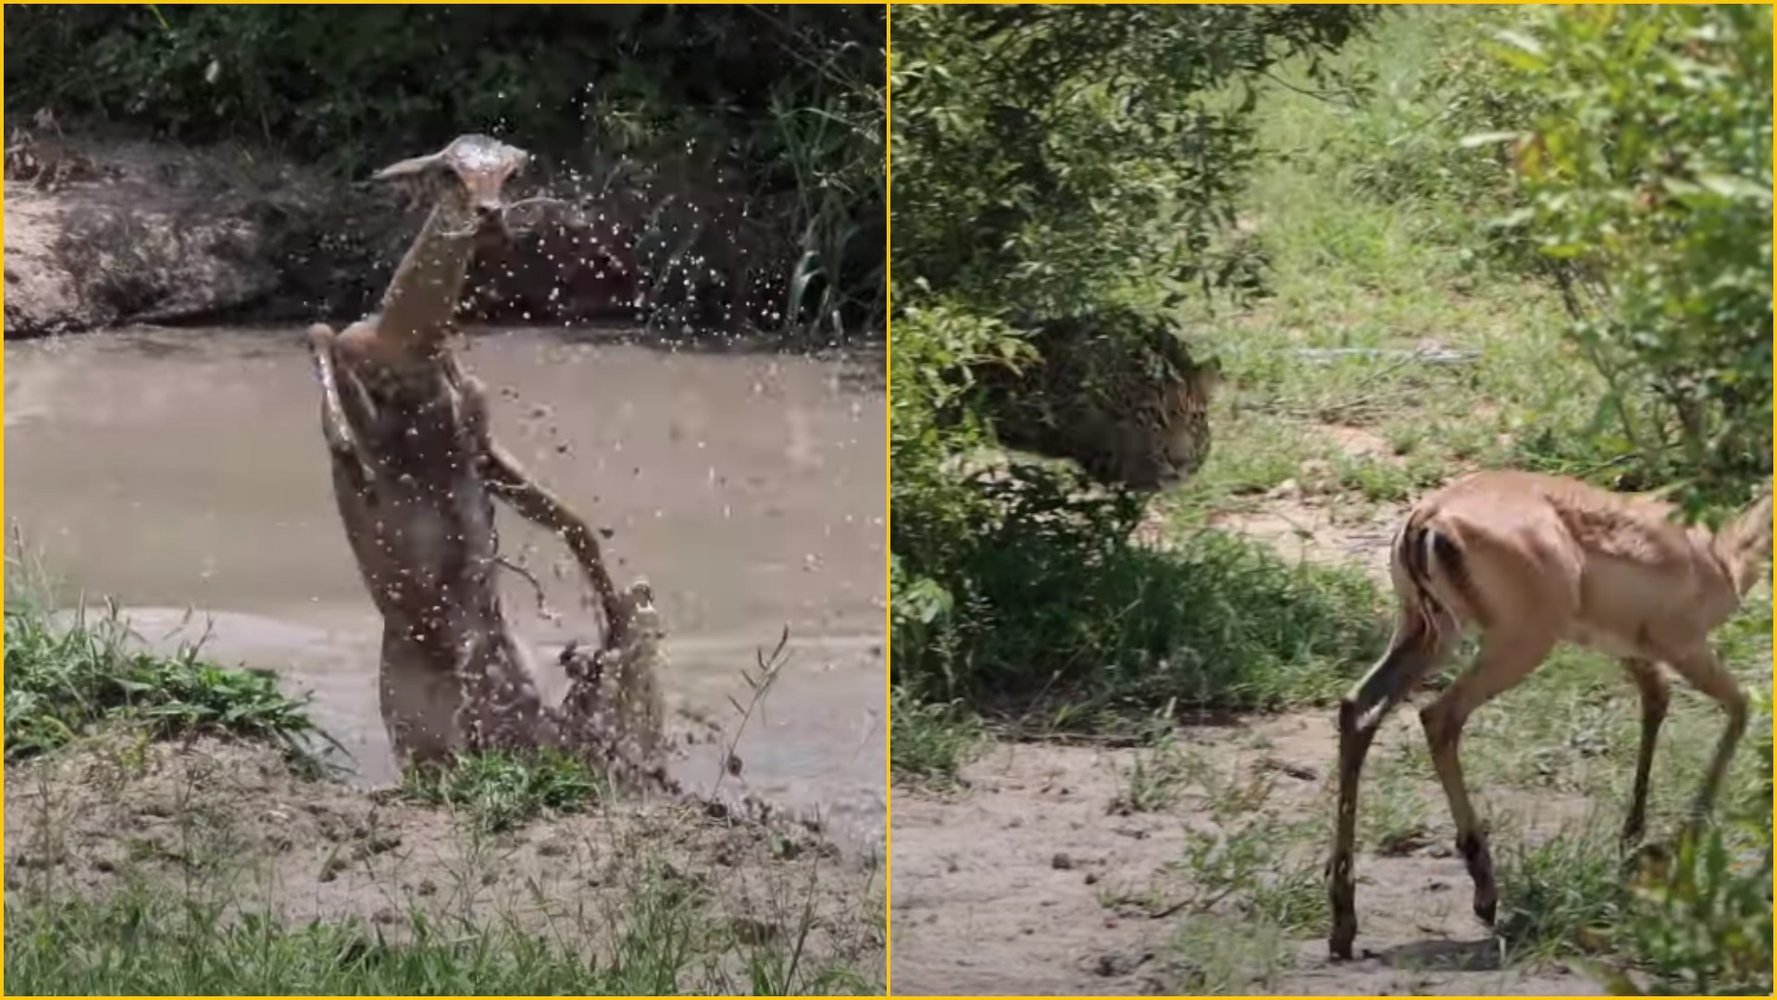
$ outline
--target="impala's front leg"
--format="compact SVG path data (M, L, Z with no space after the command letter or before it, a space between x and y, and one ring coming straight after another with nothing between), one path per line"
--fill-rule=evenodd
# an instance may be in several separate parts
M361 494L367 490L372 477L371 464L351 425L341 393L334 349L337 333L325 324L315 324L308 329L308 341L322 390L321 418L323 435L336 464L347 476L353 488Z

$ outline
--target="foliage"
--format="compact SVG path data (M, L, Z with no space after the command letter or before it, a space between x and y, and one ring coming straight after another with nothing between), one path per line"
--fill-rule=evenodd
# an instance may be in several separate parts
M669 291L703 279L711 260L747 253L741 231L765 226L774 277L754 314L833 334L877 331L884 304L883 11L879 5L355 6L189 4L111 6L43 5L15 10L8 26L7 110L24 116L48 106L64 117L102 119L150 129L178 142L240 141L323 163L351 177L471 129L511 137L565 177L604 199L596 208L610 210L613 190L639 202L645 262L659 307L674 312Z
M1724 5L1679 7L1552 7L1523 32L1502 34L1499 55L1513 68L1509 83L1530 95L1527 105L1538 110L1512 148L1527 203L1520 217L1529 224L1542 254L1554 261L1573 322L1571 334L1612 387L1594 425L1602 449L1633 456L1644 483L1682 485L1681 496L1693 510L1713 502L1738 502L1771 474L1772 352L1771 10L1767 7Z
M983 735L980 723L959 703L925 703L913 698L903 688L893 690L890 707L892 764L898 777L916 779L933 788L947 788L960 783L960 771L979 745Z
M132 647L133 636L112 605L95 617L82 607L67 621L57 621L36 595L13 575L19 567L10 560L4 626L4 747L9 762L64 747L101 722L126 721L143 726L152 738L173 739L209 734L265 740L306 761L315 740L328 740L308 716L306 702L282 694L271 671L229 669L203 659L197 646L189 646L166 658Z
M1076 474L1044 466L1015 464L956 479L939 507L953 522L896 517L890 540L898 560L891 577L895 616L894 677L918 697L1007 711L1048 710L1050 725L1076 728L1163 706L1268 706L1290 699L1323 697L1381 646L1379 600L1373 584L1358 571L1286 564L1262 545L1210 530L1195 534L1170 553L1143 549L1128 539L1141 513L1140 502L1128 494L1091 495ZM926 568L924 579L908 574L908 564Z
M1096 709L1154 707L1183 691L1187 701L1263 702L1279 692L1275 667L1301 649L1300 636L1256 638L1211 597L1244 571L1223 542L1201 541L1194 566L1139 552L1126 542L1140 505L1128 495L1096 496L1079 476L1017 463L1001 477L967 470L973 451L995 441L995 422L1009 412L984 391L996 368L1023 371L1048 362L1031 333L1059 320L1141 360L1156 351L1143 332L1172 327L1167 315L1186 295L1254 289L1262 259L1249 244L1225 238L1234 222L1234 198L1254 153L1250 120L1262 74L1282 60L1298 55L1313 63L1345 41L1373 12L1363 5L1066 6L905 6L894 11L892 159L898 188L891 269L896 308L891 399L892 604L896 679L914 699L1053 703L1077 695ZM1368 617L1345 590L1315 622ZM1074 393L1080 386L1058 376L1036 383ZM1099 329L1106 315L1134 318ZM1337 642L1364 630L1340 626Z
M1606 979L1613 993L1639 995L1771 995L1773 956L1772 751L1769 695L1758 716L1761 729L1752 757L1760 764L1760 781L1734 804L1721 825L1709 827L1701 835L1680 837L1674 856L1643 871L1622 933L1642 969L1651 976L1651 988L1643 991L1623 969L1614 970Z
M402 794L411 801L464 809L486 832L502 832L546 813L573 813L582 811L606 794L606 783L582 758L548 749L531 755L494 751L465 756L444 765L412 765L403 776Z

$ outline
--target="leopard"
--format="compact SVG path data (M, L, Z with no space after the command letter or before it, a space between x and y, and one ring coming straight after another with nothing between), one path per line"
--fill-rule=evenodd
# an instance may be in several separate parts
M1146 493L1164 491L1191 478L1209 457L1212 441L1210 409L1223 377L1219 358L1193 359L1183 337L1170 321L1119 309L1033 324L1026 333L1041 360L1016 373L988 372L981 380L988 393L988 410L1001 445L1045 457L1072 460L1095 483Z

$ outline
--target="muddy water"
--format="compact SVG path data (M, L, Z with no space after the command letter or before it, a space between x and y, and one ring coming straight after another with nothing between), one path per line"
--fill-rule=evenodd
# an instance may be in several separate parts
M881 389L858 364L752 354L674 354L587 333L517 329L476 334L467 353L468 365L494 389L495 431L536 474L592 521L614 531L606 547L620 580L649 578L669 632L668 698L683 713L733 729L757 652L789 628L788 661L741 736L742 774L719 779L716 747L695 745L677 769L689 782L819 815L842 845L870 853L880 841L884 806L884 421ZM359 779L378 784L395 776L375 703L377 622L336 517L317 417L317 393L299 330L144 330L5 345L7 514L60 578L123 603L144 640L167 646L207 631L212 656L277 669L292 689L314 692L318 718L350 749ZM549 663L549 652L572 637L596 635L565 553L553 539L503 513L502 544L542 581L551 618L538 614L535 591L516 574L505 574L511 615Z

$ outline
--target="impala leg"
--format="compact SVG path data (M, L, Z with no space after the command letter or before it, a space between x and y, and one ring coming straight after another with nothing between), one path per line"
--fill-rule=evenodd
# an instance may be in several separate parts
M516 459L490 435L486 417L485 389L479 380L458 370L451 370L452 379L462 396L466 422L480 439L483 472L493 493L513 507L520 515L562 537L587 578L604 612L607 630L618 634L626 626L628 617L607 568L595 534L585 521L550 491L536 482Z
M1689 824L1693 829L1700 826L1711 810L1728 766L1748 721L1748 699L1738 683L1704 643L1681 654L1667 658L1670 665L1692 685L1721 705L1728 718L1717 743L1702 786L1693 804Z
M1336 839L1327 869L1332 922L1328 948L1335 959L1349 959L1356 934L1354 860L1358 788L1361 769L1379 725L1390 710L1409 694L1422 678L1446 656L1454 642L1455 628L1441 629L1424 614L1403 610L1388 648L1375 665L1347 694L1339 706L1339 763Z
M1472 711L1520 682L1541 663L1557 641L1553 634L1495 632L1487 634L1477 660L1442 696L1422 710L1421 719L1438 777L1444 790L1457 831L1456 846L1464 858L1475 887L1473 903L1474 913L1490 926L1496 918L1498 892L1486 836L1470 800L1463 777L1459 753L1460 735Z
M1648 793L1651 767L1658 735L1668 710L1670 697L1669 685L1658 664L1646 659L1630 658L1622 661L1639 692L1642 711L1642 725L1631 801L1622 831L1622 842L1631 846L1639 842L1644 832L1646 803Z
M324 439L339 465L352 481L352 486L361 493L366 489L371 478L371 465L353 429L341 391L339 375L335 360L334 343L338 334L325 324L315 324L308 329L309 344L322 390L321 420Z

